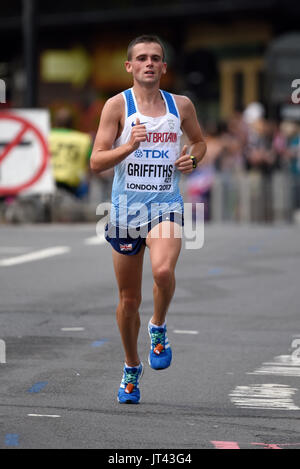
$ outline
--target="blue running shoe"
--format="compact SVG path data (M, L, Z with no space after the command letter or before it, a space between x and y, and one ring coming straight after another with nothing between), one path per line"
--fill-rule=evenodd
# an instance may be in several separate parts
M123 373L123 377L120 386L118 394L118 399L119 403L124 404L138 404L140 401L140 391L138 385L139 385L139 381L143 374L144 368L141 362L140 365L136 367L129 368L124 365Z
M167 368L170 366L172 359L172 352L167 336L167 330L166 326L162 327L152 327L149 322L148 326L148 330L151 341L151 349L149 355L148 360L150 367L156 370L159 370Z

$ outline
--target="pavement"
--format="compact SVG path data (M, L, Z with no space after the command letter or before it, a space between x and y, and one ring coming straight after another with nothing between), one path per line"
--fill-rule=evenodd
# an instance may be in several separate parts
M95 238L95 224L0 226L0 448L29 449L166 449L300 449L300 326L299 322L300 228L296 226L216 225L205 224L204 246L200 249L187 249L184 241L176 272L177 289L168 314L168 335L173 351L173 363L169 369L157 372L149 368L147 361L149 346L147 323L152 314L152 277L148 251L145 255L139 348L145 371L141 384L142 402L137 406L120 405L117 401L117 392L122 377L123 353L115 318L115 311L118 299L109 245L101 237Z

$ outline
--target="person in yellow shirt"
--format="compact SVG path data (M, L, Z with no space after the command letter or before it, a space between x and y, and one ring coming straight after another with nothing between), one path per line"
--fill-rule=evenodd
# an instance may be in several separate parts
M49 146L54 177L57 187L67 191L75 196L79 198L87 192L87 178L89 171L89 160L91 155L92 145L92 140L89 134L74 130L73 119L70 111L66 108L62 108L55 114L54 121L54 128L51 130L49 138Z

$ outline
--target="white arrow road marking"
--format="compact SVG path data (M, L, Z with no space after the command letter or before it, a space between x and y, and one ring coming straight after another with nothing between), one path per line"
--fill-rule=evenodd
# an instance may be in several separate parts
M300 410L300 408L295 405L292 398L294 394L298 391L296 388L292 388L286 385L277 384L271 383L273 384L256 384L248 386L237 386L230 394L231 401L236 405L245 408L259 409L292 410Z
M195 330L173 330L173 333L180 334L186 334L195 335L199 334L199 332Z
M0 267L3 266L7 267L40 260L55 256L64 254L71 251L71 247L61 246L57 246L59 247L54 247L22 255L10 258L4 259L0 261Z
M295 393L300 391L296 388L293 388L287 385L277 384L255 384L248 386L237 386L229 395L232 403L243 408L264 409L293 410L300 410L295 404L292 399ZM270 362L264 362L258 369L245 374L252 375L266 375L296 377L300 377L300 367L299 350L297 349L290 355L281 355L276 357ZM293 342L293 347L298 345L298 340Z
M260 367L253 372L246 373L252 375L272 375L281 376L300 377L300 360L295 358L291 355L282 355L274 358L274 362L267 362L263 363L261 367Z

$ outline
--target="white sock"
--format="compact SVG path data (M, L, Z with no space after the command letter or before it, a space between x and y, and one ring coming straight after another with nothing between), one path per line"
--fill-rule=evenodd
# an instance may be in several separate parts
M138 368L140 365L142 363L139 363L139 365L133 366L128 366L125 362L125 367L130 369L134 368Z
M161 325L159 326L152 323L150 319L149 323L151 327L158 328L164 328L166 324L166 322L165 322Z

